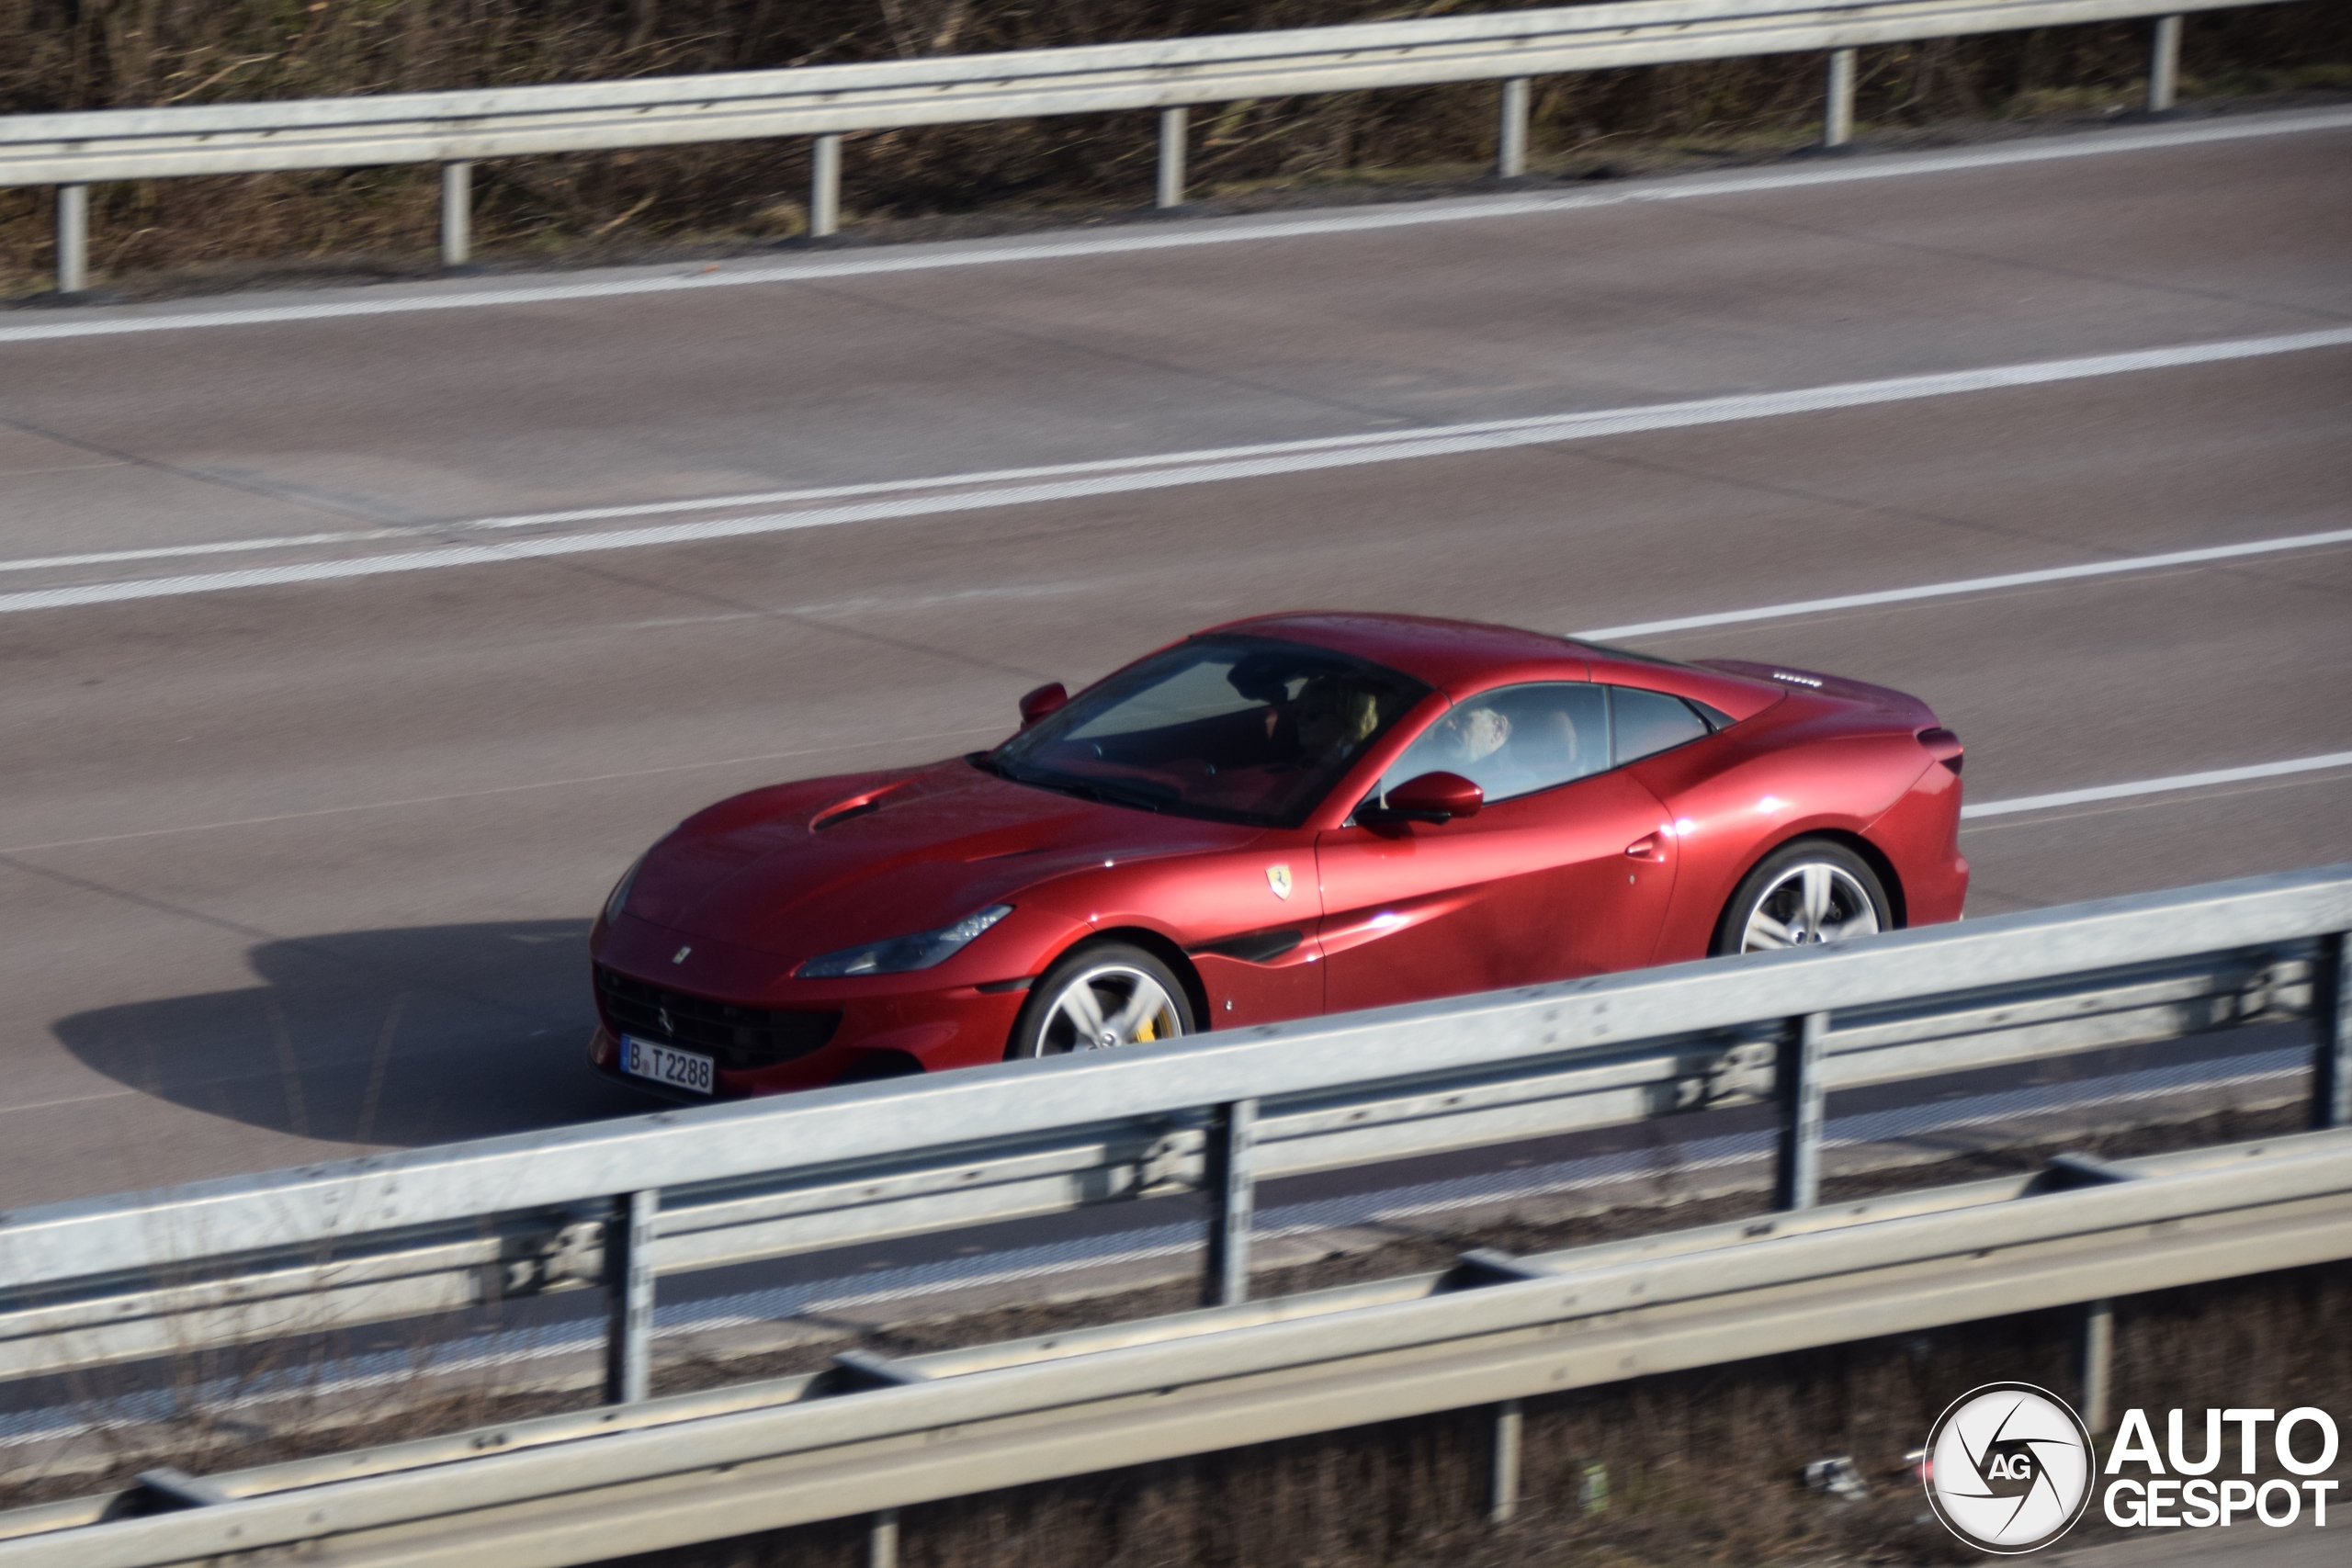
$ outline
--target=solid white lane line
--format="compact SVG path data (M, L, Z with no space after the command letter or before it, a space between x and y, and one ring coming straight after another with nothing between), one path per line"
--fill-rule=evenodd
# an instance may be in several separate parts
M2141 795L2198 789L2322 770L2352 767L2352 750L2343 752L2009 799L1964 805L1960 815L1964 819L1995 817Z
M23 1113L107 1100L130 1097L141 1091L125 1088L108 1091L102 1091L17 1105L0 1106L0 1115Z
M1622 638L1940 597L1992 592L2021 586L2147 570L2335 545L2352 544L2352 528L2336 530L1915 586L1796 602L1595 629L1570 635L1586 639Z
M2103 132L1942 152L1885 155L1821 166L1680 177L1613 189L1426 203L1279 220L1223 220L1080 238L974 244L970 246L718 267L684 274L496 288L207 311L76 316L33 324L0 326L2 343L574 300L1109 254L1314 236L1833 185L2352 128L2352 110L2335 109L2223 123Z
M2352 345L2352 327L2075 358L1600 411L1170 455L1158 467L1129 472L1082 472L1074 477L944 495L903 497L797 512L651 525L631 529L424 548L391 555L259 567L247 570L22 591L0 595L0 614L440 569L774 534L862 522L929 516L1402 460L1497 450L2038 385Z
M481 518L460 525L483 529L553 525L643 516L736 509L866 496L975 487L1034 479L1177 467L1206 461L1346 448L1423 437L1429 434L1519 428L1550 423L1565 416L1554 414L1512 420L1356 433L1277 442L888 480L651 502Z
M0 571L17 571L263 550L272 548L354 542L398 536L416 536L418 529L381 528L376 529L118 550L0 561Z

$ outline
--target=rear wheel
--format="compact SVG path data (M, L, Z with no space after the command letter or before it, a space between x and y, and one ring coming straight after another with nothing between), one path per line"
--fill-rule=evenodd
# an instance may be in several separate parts
M1034 986L1015 1024L1006 1053L1010 1060L1157 1042L1191 1033L1195 1028L1183 984L1161 960L1140 948L1106 941L1083 947L1062 958Z
M1721 955L1815 944L1873 933L1893 927L1890 908L1883 884L1869 863L1847 846L1826 840L1802 840L1782 847L1764 859L1740 882L1719 923L1713 952Z

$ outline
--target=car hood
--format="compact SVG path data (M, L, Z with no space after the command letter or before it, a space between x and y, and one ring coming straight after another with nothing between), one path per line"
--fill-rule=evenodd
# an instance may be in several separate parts
M960 759L918 770L807 781L733 797L691 818L650 852L632 884L627 913L685 934L794 958L943 926L1048 880L1102 864L1238 847L1263 834L1262 829L1177 818L1087 800L1004 780Z

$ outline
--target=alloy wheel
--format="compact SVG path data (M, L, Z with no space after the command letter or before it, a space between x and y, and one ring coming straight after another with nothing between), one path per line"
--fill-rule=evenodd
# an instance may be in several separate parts
M1037 1042L1037 1055L1111 1048L1172 1038L1183 1033L1182 1018L1160 980L1136 967L1121 963L1106 963L1088 967L1070 976L1048 1005Z
M1826 862L1805 862L1788 867L1765 888L1751 907L1742 932L1740 951L1744 953L1814 944L1874 933L1881 929L1874 901L1860 882L1844 867Z

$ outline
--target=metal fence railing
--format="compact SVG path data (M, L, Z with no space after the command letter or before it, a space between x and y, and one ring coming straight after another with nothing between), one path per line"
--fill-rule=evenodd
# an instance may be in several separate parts
M1208 1196L1205 1301L1230 1305L1247 1297L1254 1192L1265 1179L1760 1103L1778 1122L1777 1205L1803 1211L1818 1196L1823 1100L1830 1091L2058 1059L2256 1023L2311 1020L2315 1123L2339 1127L2352 1118L2351 864L1341 1017L1211 1033L1178 1042L625 1119L0 1213L0 1378L21 1377L413 1317L553 1291L603 1286L609 1303L606 1392L616 1404L645 1397L658 1279L876 1239L940 1232L1193 1189Z
M2352 1257L2352 1133L2335 1131L2113 1163L2061 1156L2040 1173L1896 1195L1763 1223L1742 1221L1533 1256L1467 1252L1452 1269L1002 1344L889 1359L847 1352L818 1373L202 1476L151 1470L131 1488L0 1514L0 1568L166 1568L280 1551L348 1568L417 1568L466 1562L560 1568L827 1519L871 1516L869 1562L895 1564L899 1509L912 1504L1437 1412L1490 1407L1495 1415L1489 1518L1507 1520L1519 1504L1521 1400L1654 1374L2074 1304L2085 1305L2080 1400L2086 1421L2103 1430L2109 1404L2109 1312L2112 1299Z
M470 255L471 164L482 159L747 139L813 137L809 232L828 236L838 227L842 134L911 126L1148 108L1160 113L1157 197L1162 208L1182 203L1189 107L1246 99L1469 81L1502 82L1496 169L1507 178L1525 172L1530 79L1568 72L1798 51L1829 51L1823 140L1833 146L1850 136L1856 48L1935 38L2155 17L2145 101L2156 112L2173 104L2182 14L2278 0L1632 0L1616 3L1123 44L608 82L243 104L97 110L0 118L0 186L56 186L58 290L71 294L87 287L88 185L101 181L422 163L442 165L442 260L455 265Z

